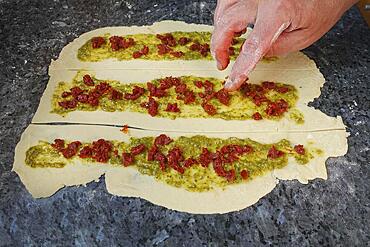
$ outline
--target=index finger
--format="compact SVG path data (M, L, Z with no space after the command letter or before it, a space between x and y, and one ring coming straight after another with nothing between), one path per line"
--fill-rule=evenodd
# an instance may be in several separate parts
M231 73L224 86L226 90L231 91L237 90L247 79L250 72L254 69L256 65L268 51L273 43L279 36L290 24L289 16L276 10L269 4L266 6L259 6L257 15L257 19L254 28L251 33L247 38L242 47L242 49L232 69Z

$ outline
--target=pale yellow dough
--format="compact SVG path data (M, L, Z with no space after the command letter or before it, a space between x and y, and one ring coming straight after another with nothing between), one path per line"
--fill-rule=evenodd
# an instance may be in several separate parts
M163 132L136 130L130 130L129 135L122 134L118 128L114 127L90 126L64 126L30 125L23 134L21 140L17 146L13 170L18 174L28 190L36 198L50 196L64 186L83 185L98 178L105 173L105 180L108 192L118 196L140 197L159 205L172 209L185 212L205 214L216 213L225 213L243 209L255 203L274 188L280 179L288 180L297 179L304 184L315 178L327 178L325 160L329 157L344 155L347 150L347 133L342 130L321 131L315 132L293 133L282 132L276 133L233 133L233 137L244 138L250 138L262 143L273 143L285 138L292 142L321 148L324 152L322 156L317 156L306 165L298 165L294 159L290 159L287 167L268 173L264 176L255 179L250 182L227 186L225 190L215 190L207 192L190 192L184 189L173 187L156 180L152 177L140 174L135 168L116 167L100 164L83 165L78 163L61 168L32 168L25 165L25 153L28 148L37 144L40 139L52 142L55 138L62 137L69 140L79 140L87 143L100 138L112 140L128 141L130 136L140 137L149 136L156 136ZM191 136L195 133L179 132L166 133L173 138L181 136ZM231 137L229 133L207 133L207 136L225 138Z

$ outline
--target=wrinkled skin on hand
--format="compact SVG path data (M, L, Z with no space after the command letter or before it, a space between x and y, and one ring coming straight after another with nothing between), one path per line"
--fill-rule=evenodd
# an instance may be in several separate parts
M231 44L233 37L241 33L250 24L254 24L254 28L243 45L242 50L236 60L229 77L225 85L225 89L231 91L237 90L247 79L249 74L260 60L264 56L276 56L303 49L307 47L316 41L327 32L352 5L358 1L354 0L312 0L308 1L296 0L218 0L217 6L215 11L214 20L215 28L212 35L211 44L211 52L217 62L218 69L223 70L229 65L229 58L228 49Z

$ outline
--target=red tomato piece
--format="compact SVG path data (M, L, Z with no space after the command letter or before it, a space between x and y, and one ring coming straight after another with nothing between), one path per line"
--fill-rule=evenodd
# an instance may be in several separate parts
M281 151L276 149L275 146L273 146L269 149L267 157L271 159L275 159L283 156L285 153Z
M86 84L88 86L94 86L94 84L93 80L90 75L86 74L83 76L83 80L84 84Z
M128 153L124 153L126 152L122 153L122 162L125 167L126 167L133 164L134 160L134 156L133 158L132 154Z
M262 116L259 112L255 112L252 116L253 119L258 121L259 120L263 119L262 118Z
M102 37L93 37L91 40L92 48L95 49L99 48L106 43L105 39Z
M167 145L172 142L174 141L171 138L164 134L162 134L160 135L159 136L155 138L154 145L157 146L163 146Z
M52 147L58 151L61 151L64 147L65 145L65 141L62 139L55 139L53 144L51 144Z
M172 103L174 104L169 103L168 102L167 107L165 111L172 112L180 112L180 108L179 110L177 103Z
M147 147L143 144L141 144L137 146L131 148L131 154L135 156L136 155L138 155L144 152L146 148Z
M249 172L246 170L242 170L240 173L240 174L243 180L244 179L245 180L249 178Z
M305 149L303 145L299 144L300 145L295 145L294 148L295 152L301 155L304 155L305 153Z
M89 146L86 146L82 148L79 153L79 157L82 158L91 158L93 153L92 147L91 149Z
M207 112L207 114L211 115L215 115L217 112L216 108L212 105L208 103L203 103L202 105L203 109Z

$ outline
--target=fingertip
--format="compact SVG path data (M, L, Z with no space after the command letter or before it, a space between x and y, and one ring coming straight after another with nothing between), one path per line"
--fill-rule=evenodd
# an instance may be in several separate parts
M238 90L243 83L247 80L247 77L241 76L241 77L234 79L234 80L230 78L227 79L224 86L224 89L229 92Z

